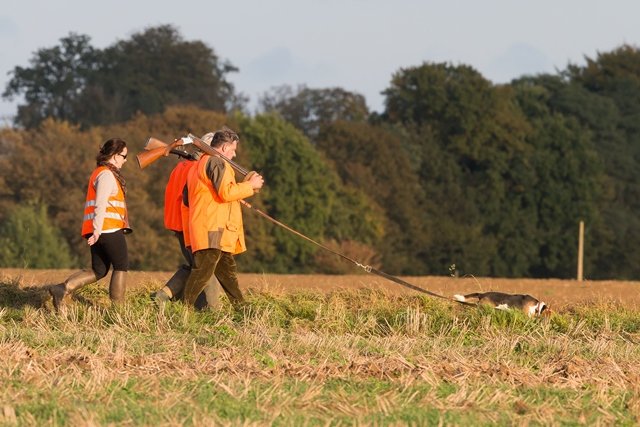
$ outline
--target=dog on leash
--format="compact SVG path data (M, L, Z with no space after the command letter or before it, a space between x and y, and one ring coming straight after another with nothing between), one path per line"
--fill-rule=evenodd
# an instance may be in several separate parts
M467 299L477 299L477 304L483 304L490 305L497 309L504 310L517 309L522 311L530 317L537 316L548 313L549 308L547 304L529 295L521 294L510 294L499 292L485 292L483 293L474 293L463 295L456 294L454 297L457 301L468 302Z

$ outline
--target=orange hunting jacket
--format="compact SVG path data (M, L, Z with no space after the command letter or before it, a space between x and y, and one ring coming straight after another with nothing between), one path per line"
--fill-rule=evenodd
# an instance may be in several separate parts
M234 254L243 253L246 249L241 208L239 201L254 194L253 188L249 182L236 183L235 173L229 164L221 158L204 154L189 172L187 182L190 236L191 247L193 252L204 249L213 248ZM213 172L211 177L208 173L208 165L211 161L210 168Z

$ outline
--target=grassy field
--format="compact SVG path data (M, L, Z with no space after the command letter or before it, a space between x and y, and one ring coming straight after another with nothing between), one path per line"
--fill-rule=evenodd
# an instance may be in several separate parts
M138 281L127 294L127 305L111 308L105 284L88 286L62 313L54 313L44 288L5 278L0 282L0 425L512 425L637 425L640 421L640 310L615 302L584 302L564 307L545 319L530 319L516 312L468 308L408 292L395 294L367 288L321 291L270 288L266 277L262 288L246 289L248 304L237 311L224 301L220 311L196 312L176 302L159 308L149 301L148 293L159 286L157 281Z

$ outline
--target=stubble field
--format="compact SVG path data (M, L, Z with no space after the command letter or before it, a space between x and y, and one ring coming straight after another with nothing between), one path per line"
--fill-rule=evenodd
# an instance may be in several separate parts
M239 279L249 304L236 310L224 300L219 310L196 312L177 302L158 307L149 300L148 293L160 287L172 273L131 272L126 306L110 307L105 280L83 289L61 314L52 311L45 285L60 282L73 271L0 270L0 425L530 425L612 425L637 425L640 421L640 283L607 281L513 280L487 278L403 277L406 281L442 295L491 290L531 294L555 308L552 316L532 320L519 313L465 307L417 293L373 275L317 276L242 274Z
M433 276L401 277L407 282L444 296L450 297L457 293L496 291L529 294L546 302L556 310L560 310L583 303L591 304L595 303L618 304L630 308L640 308L640 281L599 281L585 280L581 282L574 280L546 279L515 279ZM356 291L364 289L373 290L392 295L415 295L417 292L375 275L362 273L349 275L309 275L239 274L239 281L243 292L249 289L265 292L292 292L303 291L325 293L339 291ZM43 286L60 282L77 270L44 270L0 269L0 280L18 281L22 286ZM144 286L159 287L171 276L173 272L143 272L135 271L129 273L129 288ZM107 280L103 279L101 283L107 287Z

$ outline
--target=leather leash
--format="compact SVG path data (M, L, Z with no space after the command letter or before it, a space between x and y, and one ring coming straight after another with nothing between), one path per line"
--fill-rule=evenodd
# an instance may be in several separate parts
M370 266L361 263L320 243L277 220L244 200L239 200L244 206L252 210L273 223L302 238L323 249L334 254L351 263L361 268L368 273L374 274L413 290L441 299L458 303L463 305L476 307L476 304L458 300L435 293L417 286L397 277L386 273Z

